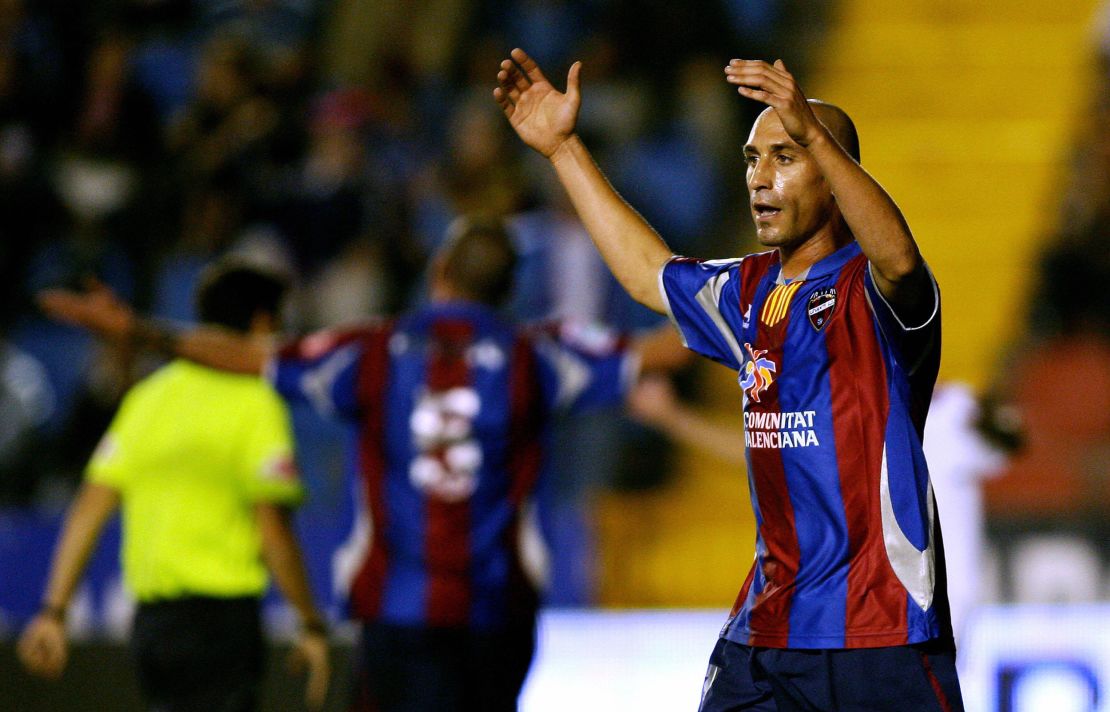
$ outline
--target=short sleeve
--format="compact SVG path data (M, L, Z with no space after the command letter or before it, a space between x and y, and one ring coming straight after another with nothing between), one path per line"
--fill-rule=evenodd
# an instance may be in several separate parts
M685 345L690 349L738 371L744 359L737 335L743 320L740 310L739 287L739 269L742 259L703 261L678 257L667 262L659 273L660 292L669 316L679 331Z
M267 366L266 376L279 394L290 402L307 402L324 417L358 418L358 378L367 336L371 328L343 331L325 331L312 334L289 343L278 352Z
M125 485L129 475L135 469L129 465L130 450L127 445L125 422L125 411L122 406L108 429L101 438L86 467L85 477L88 482L104 485L121 490Z
M125 395L116 413L90 458L85 470L85 480L117 489L123 489L136 472L136 460L145 430L140 413L144 411L143 401L146 397L147 388L140 384Z
M596 325L567 323L560 325L550 333L539 335L535 339L541 385L545 401L553 411L568 412L619 404L638 375L638 359L627 349L627 340L612 330Z
M299 503L304 496L294 455L292 428L287 408L275 391L264 383L260 383L258 392L254 399L242 442L242 465L240 469L242 488L248 500L292 505Z
M926 266L932 303L928 317L919 323L908 322L901 317L875 284L870 263L868 263L864 276L865 287L877 322L885 338L894 345L899 362L909 375L913 375L926 363L939 359L941 315L939 287L931 270Z

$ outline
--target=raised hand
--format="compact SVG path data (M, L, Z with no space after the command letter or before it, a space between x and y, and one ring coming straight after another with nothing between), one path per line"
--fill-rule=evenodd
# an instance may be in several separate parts
M502 60L497 77L499 85L493 92L494 99L498 102L516 132L526 144L546 157L551 158L563 143L573 135L581 102L579 88L580 62L575 62L569 70L566 94L558 92L545 77L535 61L518 48L511 51L511 59Z
M740 95L766 104L774 109L790 137L800 145L807 146L818 137L823 129L806 98L781 60L776 60L773 65L761 60L750 60L732 59L724 69L728 83L735 84Z
M135 323L135 316L130 306L121 300L105 285L94 281L85 293L58 289L42 291L38 296L38 303L46 314L56 320L86 328L104 337L120 339L130 335Z

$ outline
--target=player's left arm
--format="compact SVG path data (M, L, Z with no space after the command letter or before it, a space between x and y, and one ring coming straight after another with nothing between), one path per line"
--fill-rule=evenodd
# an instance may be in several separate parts
M325 620L316 606L310 587L302 553L291 524L291 514L288 508L280 504L261 502L255 505L256 517L259 527L263 558L278 588L299 614L302 622L302 632L293 649L290 659L291 667L307 669L306 704L310 710L322 709L326 698L330 674L329 650Z
M875 284L882 295L906 321L919 324L928 320L935 308L935 294L932 281L906 221L896 203L876 180L842 148L835 138L816 116L802 91L780 59L772 65L762 61L733 59L725 70L727 81L735 85L741 95L773 107L791 138L809 151L828 183L845 220L871 265Z
M672 372L689 363L693 355L682 343L673 327L668 323L629 338L602 326L568 322L560 325L557 336L539 335L535 342L540 359L541 383L547 403L560 412L574 412L621 404L642 372Z

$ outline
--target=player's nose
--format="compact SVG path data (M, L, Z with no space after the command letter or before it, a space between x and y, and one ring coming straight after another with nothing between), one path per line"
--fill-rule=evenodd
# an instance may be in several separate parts
M754 201L756 193L760 190L769 188L773 186L772 175L772 167L770 163L765 161L758 161L748 169L747 176L747 185L751 196Z

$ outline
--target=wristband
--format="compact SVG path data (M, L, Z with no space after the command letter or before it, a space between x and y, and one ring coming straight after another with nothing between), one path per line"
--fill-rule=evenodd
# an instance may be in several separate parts
M150 319L138 319L134 324L131 334L131 341L137 346L150 349L165 356L173 357L177 355L178 336L173 330Z
M326 637L328 633L328 627L322 618L313 618L304 621L302 624L302 629L305 634L313 635L317 635L322 637Z

